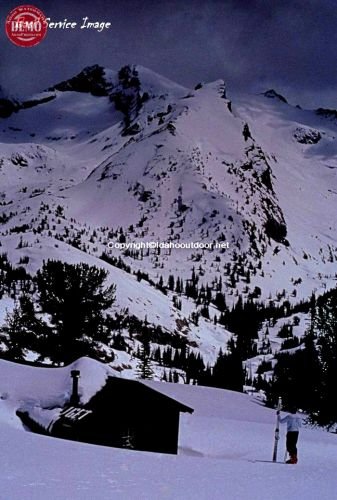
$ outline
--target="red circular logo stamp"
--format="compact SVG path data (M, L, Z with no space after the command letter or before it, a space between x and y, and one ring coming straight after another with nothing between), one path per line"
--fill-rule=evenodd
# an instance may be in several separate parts
M11 42L20 47L31 47L40 43L44 38L47 32L48 25L45 16L41 10L31 5L22 5L13 9L8 15L6 19L6 33Z

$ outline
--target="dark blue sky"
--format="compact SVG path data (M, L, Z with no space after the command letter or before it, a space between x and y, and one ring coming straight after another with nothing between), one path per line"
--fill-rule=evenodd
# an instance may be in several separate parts
M9 11L24 1L2 0L0 4L1 29L0 34L0 83L7 91L20 95L38 91L79 72L83 67L97 63L116 70L126 64L141 64L183 85L193 86L200 81L211 81L222 77L227 83L230 91L234 88L257 92L273 87L288 98L293 103L309 107L327 106L337 108L337 69L336 58L337 36L337 3L332 0L129 0L66 0L33 0L28 2L38 7L55 22L65 18L79 22L86 15L92 20L112 22L110 30L102 32L83 30L49 30L46 39L38 46L31 48L19 48L9 42L4 31L4 22Z

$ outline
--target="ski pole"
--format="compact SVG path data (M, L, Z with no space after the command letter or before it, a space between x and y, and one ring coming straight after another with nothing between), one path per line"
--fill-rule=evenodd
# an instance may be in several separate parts
M277 461L277 452L279 437L280 416L280 412L282 405L282 400L280 396L278 399L278 402L276 415L277 416L276 421L275 433L274 442L273 456L272 461L275 462Z

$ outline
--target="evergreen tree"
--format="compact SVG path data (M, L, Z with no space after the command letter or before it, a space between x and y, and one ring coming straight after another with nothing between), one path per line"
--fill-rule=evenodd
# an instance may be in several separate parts
M40 306L43 312L50 315L53 328L53 335L48 338L47 348L53 361L70 362L82 355L90 353L92 346L92 342L105 340L104 335L104 311L112 305L115 299L115 284L104 288L104 283L108 273L104 270L85 264L70 265L60 261L48 260L37 273L36 280L38 288Z
M215 364L213 370L212 385L216 387L242 392L245 378L245 373L243 367L242 359L238 350L233 340L230 341L228 346L230 351L228 354L224 354L220 348L220 350Z
M261 325L261 314L257 305L251 299L244 303L240 295L237 302L234 306L231 311L226 314L226 327L237 336L237 343L236 347L240 353L240 355L243 359L247 359L253 355L254 345L255 344L254 339L258 339L258 332ZM221 323L222 319L221 316L219 322Z
M172 348L169 346L164 349L162 357L162 361L164 366L171 367L172 365Z
M200 312L201 316L202 316L207 319L210 319L209 313L209 309L207 305L204 305L200 310Z
M199 352L196 356L193 352L191 352L185 362L186 382L188 385L192 380L194 385L199 381L203 374L205 369L205 365L202 358L201 354Z
M136 369L140 379L152 379L153 377L153 371L151 366L150 355L150 342L144 339L139 349L139 361Z
M225 296L223 293L219 292L217 292L215 298L213 302L216 307L222 312L226 311L227 307L226 303Z
M40 353L43 349L44 341L51 332L50 328L41 320L37 318L32 300L28 296L24 295L19 298L19 303L12 312L7 314L5 323L1 330L2 339L7 348L7 355L10 359L19 360L24 359L25 351L28 350Z
M175 291L178 295L179 294L183 293L183 284L182 280L178 277L176 281L176 286Z
M10 359L16 360L20 360L24 359L24 350L28 340L24 338L26 333L23 323L21 313L18 307L15 307L12 313L7 313L5 320L5 323L1 330L1 338L2 342L6 345L7 349L6 353Z
M311 420L314 422L321 404L321 380L322 376L320 362L317 347L317 341L315 337L313 320L316 308L312 307L312 316L311 327L304 337L304 341L300 348L291 353L277 353L276 358L277 363L274 368L274 373L273 378L265 388L267 400L267 404L271 406L276 406L278 397L281 396L285 407L288 408L295 406L308 412L311 416Z
M317 300L317 304L314 310L312 321L312 326L313 332L316 337L316 344L321 371L320 398L320 402L319 407L316 413L312 413L311 417L321 425L329 427L337 422L336 393L337 367L337 288L325 296Z
M174 281L174 277L173 275L169 275L168 282L168 286L169 290L174 291L175 282Z

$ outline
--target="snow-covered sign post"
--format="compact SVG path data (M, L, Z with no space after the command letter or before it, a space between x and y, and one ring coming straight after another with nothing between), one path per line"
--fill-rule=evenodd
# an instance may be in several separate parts
M275 434L274 442L273 457L273 462L276 462L277 460L277 452L279 437L280 416L280 412L282 405L282 400L280 396L278 399L277 411L276 415L277 415L276 421Z

